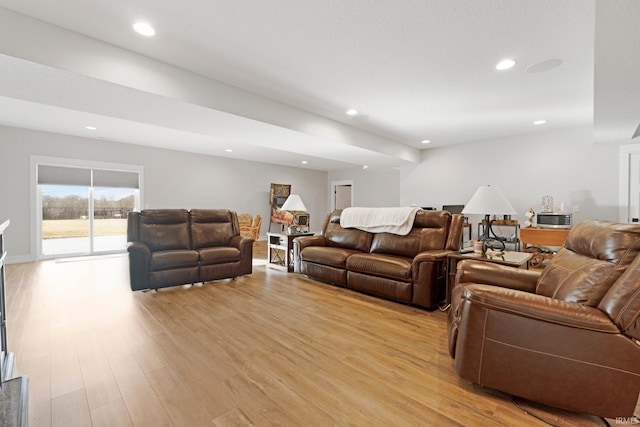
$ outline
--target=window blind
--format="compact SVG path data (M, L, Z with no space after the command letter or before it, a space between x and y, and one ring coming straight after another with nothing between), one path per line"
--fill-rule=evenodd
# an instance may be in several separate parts
M139 187L139 174L136 172L119 171L95 169L93 171L93 187L123 188L138 189Z
M95 169L45 165L38 165L38 184L51 185L62 185L85 186L92 186L91 175L93 171L93 187L124 188L139 189L139 173L135 172Z
M38 165L38 184L55 185L91 186L91 169L44 165Z

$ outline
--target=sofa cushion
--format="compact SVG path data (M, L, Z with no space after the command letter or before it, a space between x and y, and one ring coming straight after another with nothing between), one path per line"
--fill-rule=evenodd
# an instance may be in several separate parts
M405 236L401 236L388 233L378 233L373 235L370 252L377 253L396 255L403 257L415 257L418 253L429 250L441 249L445 247L447 237L447 233L451 220L451 214L446 211L431 212L425 211L419 211L416 216L412 230Z
M411 282L412 260L407 258L389 255L377 254L355 254L349 257L346 262L346 266L348 271L363 273L407 282Z
M302 261L345 269L346 267L346 262L347 258L360 252L354 250L335 247L314 246L310 246L303 249L300 254L300 257Z
M190 249L189 218L188 210L178 209L153 209L141 211L139 217L139 239L149 247L152 252L173 249Z
M409 304L412 302L413 285L409 282L394 280L387 278L373 276L368 274L364 274L352 271L347 271L347 287L351 289L388 299L394 301Z
M226 246L234 235L239 234L234 232L233 221L231 211L222 209L216 210L194 209L190 211L191 223L191 235L193 243L193 248L196 249L207 247L213 247Z
M536 288L536 293L569 302L579 303L591 306L597 306L612 285L626 269L631 261L637 256L640 249L638 234L633 232L628 224L619 224L603 221L587 221L577 225L569 234L564 246L554 257L541 275Z
M363 252L369 252L371 247L372 235L371 233L353 228L348 229L340 227L340 215L330 215L325 227L323 234L326 240L327 246L337 247L351 249Z
M241 251L234 247L212 247L210 248L202 248L197 250L200 256L200 261L202 265L219 264L241 261Z
M310 262L303 262L300 263L300 273L310 276L329 283L343 287L346 287L347 274L347 270L343 268L338 268L326 265L323 265Z
M563 247L554 257L555 264L549 264L542 273L538 282L536 293L542 295L564 301L596 306L608 288L602 289L614 268L614 264L604 261L599 261L573 252Z
M198 252L193 250L189 250L175 249L177 250L157 251L151 254L150 266L152 271L158 271L170 269L190 267L197 267L199 264L199 259Z

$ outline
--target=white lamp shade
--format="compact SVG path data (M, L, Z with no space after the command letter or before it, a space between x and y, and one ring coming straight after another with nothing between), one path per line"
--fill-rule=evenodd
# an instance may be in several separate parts
M291 194L286 200L280 209L287 211L300 211L307 212L307 209L299 195L295 194Z
M462 214L503 215L513 215L517 214L516 210L511 205L503 193L498 187L486 185L478 188L462 211Z

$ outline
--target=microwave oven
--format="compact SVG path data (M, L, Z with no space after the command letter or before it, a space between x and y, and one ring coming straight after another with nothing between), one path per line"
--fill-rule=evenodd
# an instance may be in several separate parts
M537 213L537 227L542 228L552 228L567 229L571 228L572 224L572 214L545 213Z

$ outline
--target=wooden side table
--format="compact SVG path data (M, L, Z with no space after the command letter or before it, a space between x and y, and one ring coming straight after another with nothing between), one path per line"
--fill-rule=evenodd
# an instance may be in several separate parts
M552 252L546 253L541 250L538 246L554 246L559 247L563 245L570 230L568 229L557 229L530 227L520 229L520 240L522 244L522 250L534 254L530 264L533 267L538 267L545 261L543 260L552 258L555 253Z
M455 283L457 264L463 260L468 259L505 265L516 268L528 269L530 260L534 254L522 252L506 251L502 255L498 256L488 256L485 254L472 252L466 253L452 253L447 256L447 272L445 306L450 305L451 295L451 286Z
M272 268L278 269L289 272L293 271L293 241L296 237L313 235L315 233L296 233L292 234L282 233L274 233L268 232L267 235L268 250L267 257L267 265Z

